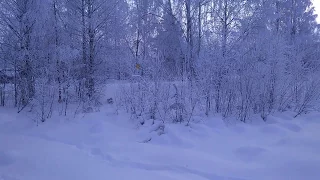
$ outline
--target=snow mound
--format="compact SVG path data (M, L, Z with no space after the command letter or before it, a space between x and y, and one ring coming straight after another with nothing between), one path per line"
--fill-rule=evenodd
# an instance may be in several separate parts
M320 154L320 124L316 119L316 115L308 116L311 120L305 118L290 119L291 114L281 114L271 117L273 123L258 124L243 124L225 125L222 120L215 117L201 121L195 124L165 124L160 121L146 120L143 125L133 122L130 117L113 115L107 110L96 113L89 114L79 117L62 119L58 116L38 127L29 119L11 112L0 111L0 113L6 113L6 119L0 123L0 180L33 180L37 179L56 180L67 180L71 179L84 180L90 179L101 180L109 179L120 180L128 179L181 180L238 180L267 179L278 180L287 179L298 180L303 179L318 180L320 176Z

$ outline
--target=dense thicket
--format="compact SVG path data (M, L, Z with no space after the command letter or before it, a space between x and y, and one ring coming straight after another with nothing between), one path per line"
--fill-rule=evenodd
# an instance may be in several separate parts
M119 108L123 108L137 118L179 122L192 120L195 115L219 113L225 118L234 117L244 122L254 115L258 115L266 120L269 114L279 111L293 110L297 115L317 108L320 92L320 32L311 0L91 0L0 0L0 106L16 106L20 111L29 106L38 112L42 121L50 117L53 109L57 108L65 115L69 104L80 104L83 111L90 112L101 103L99 99L101 86L109 79L129 82L121 88L121 92L115 100Z

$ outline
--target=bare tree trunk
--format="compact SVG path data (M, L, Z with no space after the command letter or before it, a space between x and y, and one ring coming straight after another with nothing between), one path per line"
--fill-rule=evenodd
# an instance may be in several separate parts
M198 6L198 45L197 54L198 58L200 55L201 45L202 41L201 43L202 40L201 38L202 30L202 25L201 18L202 10L202 6L201 1L199 1Z
M58 26L58 13L57 4L57 0L54 0L53 5L54 17L55 23L54 27L55 31L55 51L56 65L56 69L58 85L58 102L61 103L62 101L62 95L61 78L61 69L59 55L58 49L59 47L59 43Z
M80 99L83 98L83 91L86 87L83 81L83 80L87 75L87 67L86 69L87 63L87 42L86 33L87 35L86 28L86 0L82 0L81 8L81 12L82 30L82 66L81 71L82 71L79 78L80 79L79 84L79 97Z
M223 11L223 18L222 27L223 25L222 33L223 37L222 38L222 56L225 57L226 53L227 49L226 51L227 45L228 29L228 0L224 0Z
M186 72L189 79L193 76L195 72L194 72L193 55L193 46L192 29L192 25L191 8L191 1L189 0L185 0L186 12L187 27L186 32L187 30L187 35L186 39L188 47L187 50L187 56L186 61L187 65L186 70L188 72Z
M18 105L18 81L17 72L18 74L17 69L17 61L15 58L14 63L14 107L17 107Z
M34 80L32 64L31 65L30 57L29 52L30 54L30 35L32 27L26 26L26 27L23 31L24 35L25 35L22 40L22 45L21 49L24 54L23 59L24 57L24 62L23 67L20 73L20 77L21 99L22 106L26 106L33 97L35 94L35 84Z
M1 83L0 90L0 106L5 106L5 81L2 85Z
M87 83L88 93L88 97L91 98L92 98L93 95L95 90L94 87L94 56L95 50L94 46L95 40L95 33L93 27L92 21L93 9L93 4L92 0L88 0L88 26L89 44L89 59L87 73L87 78L88 82Z

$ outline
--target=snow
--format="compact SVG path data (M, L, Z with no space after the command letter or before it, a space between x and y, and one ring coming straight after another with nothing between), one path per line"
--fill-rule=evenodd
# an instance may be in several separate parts
M116 115L109 106L101 108L100 112L74 117L65 117L57 116L38 126L28 116L28 112L16 113L13 109L0 108L0 180L68 180L72 179L83 180L93 179L98 180L110 179L115 180L135 179L144 180L222 180L267 179L278 180L287 179L298 180L302 179L315 180L320 179L320 128L319 113L311 113L294 119L292 113L282 113L269 118L268 123L226 124L218 117L205 118L197 123L191 123L189 127L184 124L165 124L158 122L147 121L144 125L138 125L123 113Z

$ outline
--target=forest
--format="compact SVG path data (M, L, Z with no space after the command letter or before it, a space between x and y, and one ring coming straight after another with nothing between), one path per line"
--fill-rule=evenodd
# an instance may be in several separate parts
M74 107L78 113L89 113L97 111L106 103L113 104L118 111L129 113L132 118L139 120L141 124L150 119L173 123L189 123L198 115L208 116L219 113L224 119L233 118L241 122L247 122L254 118L260 118L265 121L274 113L289 111L294 112L296 117L304 113L319 110L320 84L320 27L316 20L317 16L311 0L0 0L0 106L15 108L17 112L28 111L38 114L37 121L44 122L57 112L61 117L74 112ZM104 91L109 88L117 88L118 96L110 98ZM109 98L105 103L102 97Z

